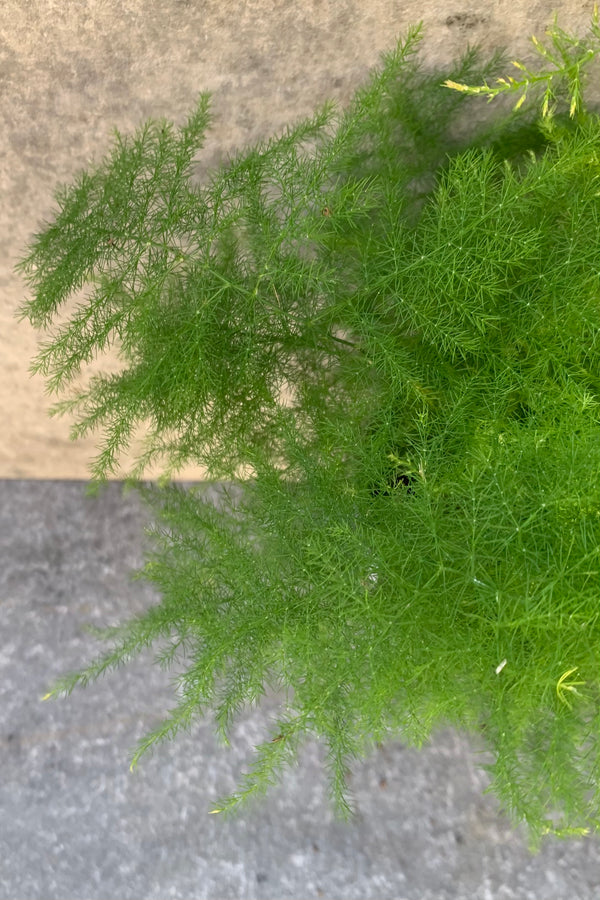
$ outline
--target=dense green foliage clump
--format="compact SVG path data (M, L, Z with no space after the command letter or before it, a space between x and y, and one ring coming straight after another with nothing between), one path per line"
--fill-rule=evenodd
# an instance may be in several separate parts
M582 67L596 52L554 28L555 70L483 85L468 89L463 82L495 78L507 61L500 53L484 66L473 48L446 73L423 73L416 58L421 26L411 28L342 115L330 103L280 137L226 160L204 185L192 184L191 165L210 120L206 93L182 129L151 121L130 141L119 136L112 155L57 196L61 209L34 239L19 266L34 294L19 312L36 327L49 329L67 298L88 285L89 296L41 349L32 371L44 373L50 391L61 392L96 354L115 344L123 362L122 372L92 377L89 386L53 408L78 412L73 437L102 425L106 433L92 472L95 487L117 471L117 458L141 421L150 425L147 447L128 480L156 511L155 546L139 576L154 582L163 599L144 615L108 632L115 647L83 671L64 677L50 693L67 693L162 638L161 663L186 658L187 668L177 679L179 702L164 725L141 743L135 756L211 709L224 739L237 712L272 687L281 691L281 713L238 792L217 806L221 811L266 788L311 734L327 742L334 802L347 811L346 766L391 735L421 745L436 727L449 724L481 734L495 759L489 769L493 788L516 820L525 820L534 836L596 830L600 819L600 119L582 105ZM466 131L478 94L534 90L538 81L546 87L541 113L522 104ZM206 465L211 478L242 484L225 492L218 508L203 499L201 488L168 483L185 462ZM138 480L152 461L163 460L166 476L155 485ZM600 38L596 15L589 37Z

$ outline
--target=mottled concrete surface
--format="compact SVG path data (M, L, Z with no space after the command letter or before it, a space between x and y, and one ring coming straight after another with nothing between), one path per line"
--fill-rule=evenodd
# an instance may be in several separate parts
M114 483L97 499L85 498L83 482L0 480L0 773L0 900L217 900L221 898L302 898L402 900L596 900L600 895L600 841L593 839L548 842L537 857L529 855L523 834L512 830L491 796L482 793L488 781L477 765L481 758L463 736L445 731L420 753L393 742L353 769L351 782L358 816L352 825L335 821L327 801L322 747L307 745L300 762L261 804L232 821L208 814L214 799L233 788L276 710L277 696L271 696L259 710L241 716L228 751L218 747L209 719L141 761L135 775L129 772L130 755L140 737L156 726L173 702L170 675L152 664L152 654L69 697L44 703L40 699L57 675L86 664L99 648L83 626L115 624L157 600L148 584L129 581L129 572L143 564L143 525L150 520L135 493L123 498L120 484Z
M128 134L148 118L166 117L181 125L200 90L212 91L215 123L197 165L198 178L233 149L280 131L288 122L308 115L328 96L344 105L380 57L410 25L423 20L425 31L422 58L426 68L446 63L461 54L469 43L480 43L486 51L504 45L518 58L533 60L529 38L532 33L542 37L556 10L561 26L582 35L590 22L594 0L565 0L561 2L496 0L439 4L428 0L197 0L2 0L0 7L0 337L0 394L3 426L0 435L0 478L87 478L96 447L94 434L74 444L69 441L69 418L47 418L49 403L41 376L31 379L27 369L36 349L36 337L27 322L17 323L13 314L26 295L26 287L12 270L27 240L51 214L56 185L70 182L76 172L101 159L111 145L113 126ZM180 477L197 478L200 473L187 469ZM115 365L111 360L98 366L105 370Z

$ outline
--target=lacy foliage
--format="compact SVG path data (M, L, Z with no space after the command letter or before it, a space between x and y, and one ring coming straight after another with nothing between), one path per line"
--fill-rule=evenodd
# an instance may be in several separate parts
M162 726L143 740L134 757L211 710L224 740L237 713L272 688L281 694L281 711L239 790L216 807L223 811L266 789L311 734L326 741L332 795L340 812L349 811L345 767L377 741L398 737L418 745L447 723L477 733L492 754L491 785L515 819L527 822L533 836L597 829L600 823L599 755L600 588L600 119L579 105L575 116L501 109L491 124L471 125L474 99L450 86L497 76L506 60L500 53L484 66L472 49L450 71L424 74L415 58L422 30L411 29L342 114L329 103L285 134L228 159L203 186L192 182L193 161L211 119L206 93L182 128L150 121L130 140L117 135L112 155L57 194L59 208L18 265L34 294L19 314L49 331L67 298L87 287L86 299L41 348L32 370L47 377L49 392L64 393L85 364L114 344L124 366L56 404L54 413L75 412L74 438L100 426L105 430L92 471L96 488L117 471L117 459L141 421L150 426L148 443L128 481L155 510L154 545L139 576L155 583L163 599L146 614L106 633L114 647L84 670L64 677L50 693L67 693L160 640L160 664L186 659L177 681L178 702ZM211 478L243 484L224 492L218 507L168 479L187 462L206 466ZM163 461L166 476L155 486L139 480L154 459Z

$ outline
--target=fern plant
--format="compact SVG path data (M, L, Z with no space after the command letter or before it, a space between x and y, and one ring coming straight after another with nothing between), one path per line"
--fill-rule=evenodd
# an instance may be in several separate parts
M281 699L280 714L235 793L217 803L214 811L228 811L268 789L310 735L326 742L332 799L341 815L352 813L344 775L350 762L391 736L420 746L442 724L477 733L494 756L489 771L492 788L516 822L525 821L535 842L544 834L579 834L600 828L600 639L600 118L583 104L584 68L600 47L597 9L589 35L582 42L551 29L553 51L536 42L555 68L536 74L515 62L522 80L500 77L508 60L500 52L483 64L475 47L443 72L424 72L417 58L423 27L411 27L342 113L328 102L311 118L224 161L204 184L192 183L192 163L211 119L205 92L182 128L151 120L131 140L118 135L110 156L57 193L59 209L33 240L17 267L33 293L18 315L50 333L32 366L53 393L64 393L85 365L111 345L118 349L123 370L98 376L53 406L52 414L74 411L73 439L101 426L105 432L91 470L90 494L119 472L117 460L140 422L149 426L146 445L126 479L156 514L144 568L133 576L156 584L162 600L143 615L101 633L113 647L83 670L60 678L46 697L69 693L156 643L159 663L187 662L175 681L178 702L162 725L142 740L133 759L210 712L225 743L236 714L273 688ZM534 91L545 86L541 109L521 102L474 126L472 95ZM201 487L174 484L172 475L188 462L205 466L210 478L227 484L218 507L204 500ZM89 292L65 323L57 321L64 302L83 287ZM146 465L159 459L165 472L157 484L141 481Z

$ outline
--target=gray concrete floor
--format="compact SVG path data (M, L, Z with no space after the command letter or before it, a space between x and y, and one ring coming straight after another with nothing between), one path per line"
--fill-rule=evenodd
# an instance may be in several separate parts
M150 585L130 581L127 573L143 563L143 526L148 517L135 492L123 498L121 485L115 482L97 499L85 498L85 482L0 480L0 599L2 623L0 650L0 897L9 900L106 900L230 898L394 898L398 900L586 900L600 897L600 842L594 839L548 842L537 856L529 855L523 834L512 830L491 796L481 794L487 782L465 737L447 731L420 752L392 743L353 769L352 784L358 816L352 825L336 821L328 804L320 747L308 745L301 762L263 802L234 821L208 815L212 800L233 788L276 706L277 697L242 717L227 751L217 745L208 719L142 761L135 774L129 772L130 753L140 737L157 724L172 702L171 676L152 664L152 654L65 699L42 703L40 699L55 676L86 663L100 646L83 629L84 624L114 624L156 600Z

